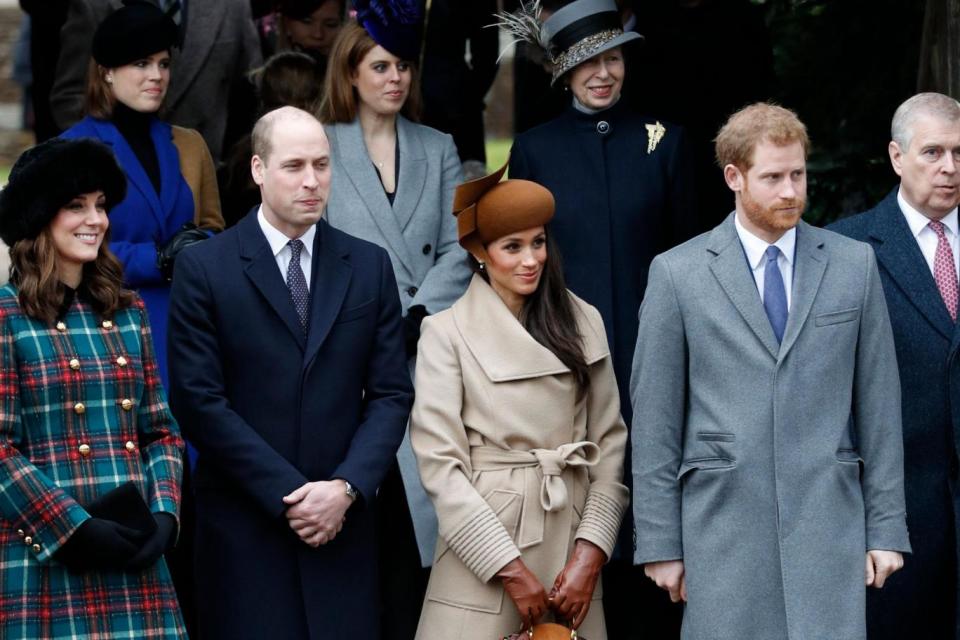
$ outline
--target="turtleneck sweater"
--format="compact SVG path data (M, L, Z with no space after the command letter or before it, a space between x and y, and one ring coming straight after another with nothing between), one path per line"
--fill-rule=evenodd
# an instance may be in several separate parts
M159 195L161 187L161 181L159 163L154 143L151 136L151 124L155 117L155 113L144 113L131 109L119 101L115 104L111 121L117 128L131 148L150 180L155 190Z

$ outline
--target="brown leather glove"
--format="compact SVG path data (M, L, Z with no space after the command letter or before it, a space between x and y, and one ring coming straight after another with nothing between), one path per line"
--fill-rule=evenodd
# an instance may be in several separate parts
M501 580L505 590L519 611L523 624L522 631L533 626L546 612L549 606L545 589L538 579L526 566L520 558L516 558L503 567L496 575Z
M550 605L559 619L568 621L572 629L578 629L587 615L595 588L599 579L601 570L607 559L603 551L592 543L578 538L575 544L574 551L563 569L557 577L550 593Z

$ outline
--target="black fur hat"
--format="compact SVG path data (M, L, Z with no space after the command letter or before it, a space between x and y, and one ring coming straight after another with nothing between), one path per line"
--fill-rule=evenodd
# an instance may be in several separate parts
M10 173L8 184L0 193L0 239L9 246L24 238L35 238L52 220L61 208L78 195L100 191L105 195L107 211L123 200L126 194L127 180L109 147L93 139L79 139L75 140L51 139L28 149L17 160Z

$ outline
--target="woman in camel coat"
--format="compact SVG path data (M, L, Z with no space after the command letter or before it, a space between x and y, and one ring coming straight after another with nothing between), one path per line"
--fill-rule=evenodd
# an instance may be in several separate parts
M460 242L474 256L476 272L466 293L450 308L425 319L419 345L415 404L411 419L411 438L424 486L437 508L440 537L417 635L419 639L491 640L530 626L552 608L554 618L580 630L590 640L606 639L598 571L611 554L628 495L621 476L627 431L620 415L617 388L600 313L563 288L559 258L548 241L544 225L553 215L553 198L547 190L529 181L512 180L497 184L504 169L490 176L460 186L456 196Z

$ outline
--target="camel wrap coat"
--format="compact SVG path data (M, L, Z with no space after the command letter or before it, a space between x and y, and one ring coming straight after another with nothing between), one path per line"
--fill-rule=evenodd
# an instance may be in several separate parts
M423 483L437 510L440 532L417 639L490 640L518 630L522 621L495 574L510 561L520 556L549 592L578 538L595 543L610 557L629 493L622 481L622 466L627 436L602 319L598 311L572 294L585 357L590 367L590 387L579 401L574 379L568 368L526 331L484 279L474 276L466 293L451 308L425 319L419 344L415 403L409 428ZM597 586L592 607L580 630L590 640L606 639L601 601L602 585Z

